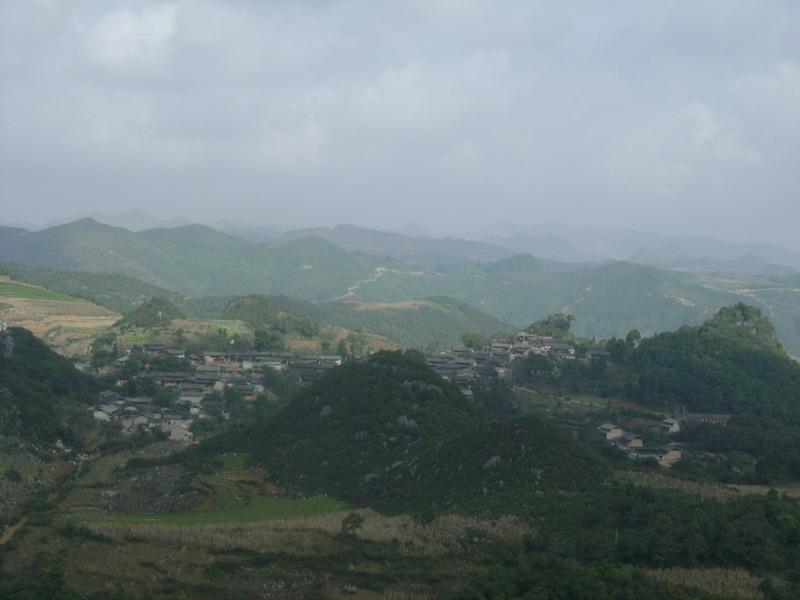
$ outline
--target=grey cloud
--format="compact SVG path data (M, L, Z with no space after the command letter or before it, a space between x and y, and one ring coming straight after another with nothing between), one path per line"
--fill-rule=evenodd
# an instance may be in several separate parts
M109 3L100 1L3 3L0 48L0 221L37 221L86 211L143 208L159 216L216 219L237 215L260 223L398 225L410 221L428 224L429 229L456 232L495 221L529 223L559 221L712 234L727 238L775 239L796 247L799 187L797 158L800 154L800 5L794 2L716 1L677 3L671 1L602 3L423 1L378 3L364 1L254 2L198 1Z

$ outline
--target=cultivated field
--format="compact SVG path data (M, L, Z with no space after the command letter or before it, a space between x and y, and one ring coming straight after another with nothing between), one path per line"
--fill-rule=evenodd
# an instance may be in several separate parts
M0 308L0 319L8 325L24 327L42 339L59 352L66 355L86 355L93 339L113 324L120 317L117 313L88 302L53 292L46 289L14 282L0 278L0 297L2 301Z

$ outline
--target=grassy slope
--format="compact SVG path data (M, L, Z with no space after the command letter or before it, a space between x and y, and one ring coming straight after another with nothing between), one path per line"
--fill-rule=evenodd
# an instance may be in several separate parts
M43 288L7 281L0 281L0 297L19 298L56 301L73 301L74 299L62 294Z
M152 297L164 297L176 304L181 304L183 300L182 295L128 276L116 273L92 273L85 271L73 271L36 267L14 263L0 263L0 273L19 280L37 285L77 298L85 299L114 311L124 313Z
M574 330L579 336L604 338L622 335L636 327L646 335L673 329L686 324L698 324L713 315L719 307L738 301L739 297L731 292L706 288L693 276L625 263L613 263L596 268L557 273L543 271L523 262L515 264L506 261L506 269L473 266L420 275L397 274L389 271L377 281L361 285L356 298L365 301L399 301L412 297L420 298L436 294L446 294L477 307L504 321L522 326L558 311L569 311L576 315ZM787 345L796 346L800 341L790 329L782 328L781 333Z
M333 302L313 303L282 297L275 300L301 314L308 315L322 321L355 330L361 329L372 332L394 340L408 347L424 348L431 344L450 345L458 343L465 332L476 332L490 334L501 333L512 329L508 324L464 303L445 297L431 297L415 303L411 306L390 306L364 309L358 303L346 302Z

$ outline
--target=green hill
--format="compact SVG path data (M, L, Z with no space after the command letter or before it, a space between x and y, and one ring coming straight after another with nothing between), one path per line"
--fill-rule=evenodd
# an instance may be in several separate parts
M75 440L77 431L92 425L91 416L86 414L85 403L91 401L96 390L93 380L75 369L70 361L54 352L27 330L20 328L11 328L0 333L0 435L50 442L60 438L66 442Z
M181 294L196 297L222 295L232 297L256 293L319 301L340 298L366 305L403 303L447 296L517 327L561 311L575 315L574 333L583 337L611 338L636 328L646 335L702 323L722 307L742 300L742 296L773 314L781 340L792 355L800 355L800 295L789 277L786 282L750 291L749 287L726 289L722 283L709 284L707 277L621 262L568 270L544 268L542 262L528 255L511 256L486 265L476 263L442 267L423 272L390 258L382 258L345 250L324 239L300 236L274 248L242 239L199 225L152 230L136 233L86 220L34 232L11 228L0 229L0 255L5 260L39 267L126 275ZM335 305L327 310L345 327L369 329L383 335L413 346L454 340L456 326L452 318L464 309L446 306L438 315L443 323L437 330L434 309L443 305L435 301L419 315L382 310L369 316ZM85 294L118 310L136 294L146 294L125 281L118 282L131 293L111 294L109 285L87 284L101 289ZM78 294L79 281L62 281L63 290L53 284L52 289ZM325 321L318 306L310 316ZM426 324L416 328L414 321Z
M258 295L249 295L229 302L225 308L222 317L226 319L240 320L255 330L262 330L275 331L283 335L295 335L305 338L313 337L320 332L320 324L313 319L295 313L276 303L272 299Z
M438 295L446 295L473 306L498 319L519 327L553 314L564 312L575 316L572 332L582 337L608 339L636 328L646 335L677 329L684 325L698 325L714 315L720 307L742 301L743 296L735 290L708 285L706 281L693 274L675 272L623 262L610 263L597 267L558 272L541 269L538 261L524 255L510 258L485 266L473 265L420 274L387 272L377 280L360 285L353 299L364 302L395 302ZM786 282L779 287L774 283L762 290L747 291L746 299L774 315L780 339L792 355L800 355L800 294Z
M334 369L294 399L260 434L254 436L252 447L256 460L265 465L277 482L309 493L326 493L351 503L371 505L389 511L451 506L455 504L476 505L472 500L485 494L513 490L527 499L539 489L575 490L589 482L599 482L606 473L601 458L539 421L518 418L501 422L485 421L458 389L427 367L420 354L383 352L357 363Z
M771 323L755 308L740 304L723 308L716 316L700 326L682 328L675 332L663 333L643 341L624 364L630 372L630 393L632 398L650 405L686 406L689 412L715 412L759 415L800 424L800 365L788 357L781 347Z
M371 229L350 225L338 225L332 228L317 228L288 232L281 237L282 241L311 236L324 239L350 251L356 250L365 254L382 257L387 256L412 264L433 267L440 265L495 261L511 254L510 250L486 243L454 238L446 238L442 239L410 236L402 234Z
M600 485L609 474L603 461L595 452L543 421L534 418L518 417L481 423L421 457L392 480L393 494L414 506L436 505L442 508L472 509L492 505L501 507L499 513L511 510L511 502L519 511L537 495L571 493L585 490L587 486ZM496 496L490 500L487 495Z
M271 424L255 448L255 457L266 465L279 483L296 486L309 493L328 493L343 500L361 502L380 496L387 483L386 475L389 470L444 441L467 430L475 422L472 407L454 386L448 383L427 367L422 359L409 354L379 353L362 362L334 369L294 399Z
M182 295L119 273L92 273L84 271L70 271L24 265L17 263L0 263L0 274L16 279L37 285L77 298L85 299L99 305L121 313L128 312L148 299L154 297L165 297L175 304L185 303Z
M121 327L136 327L145 328L164 327L169 325L173 320L185 318L185 314L173 304L167 300L162 298L152 298L125 315L122 319L117 322L114 326Z
M99 223L91 219L83 220L35 232L7 228L0 231L0 255L5 260L41 267L128 275L158 286L194 295L265 293L285 293L306 298L328 298L346 292L349 285L372 275L381 262L358 254L351 254L324 240L305 238L274 248L240 239L200 225L150 230L137 233Z
M440 296L407 303L363 305L358 303L341 301L312 303L285 297L276 298L277 302L299 313L311 316L321 321L353 330L365 330L393 340L407 347L426 348L430 345L443 346L459 344L464 333L471 332L491 335L510 331L512 327L480 310L454 299Z

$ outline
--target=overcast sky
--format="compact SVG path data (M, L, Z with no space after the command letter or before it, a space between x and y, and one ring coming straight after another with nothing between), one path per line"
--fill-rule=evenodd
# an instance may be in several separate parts
M673 232L706 233L727 239L770 240L800 248L800 2L754 0L517 2L422 0L343 2L321 0L130 2L21 0L0 2L0 119L0 222L39 222L92 211L113 212L141 208L161 218L183 216L192 221L237 218L256 224L327 225L343 222L382 227L418 222L432 231L465 232L496 222L529 223L560 221Z

